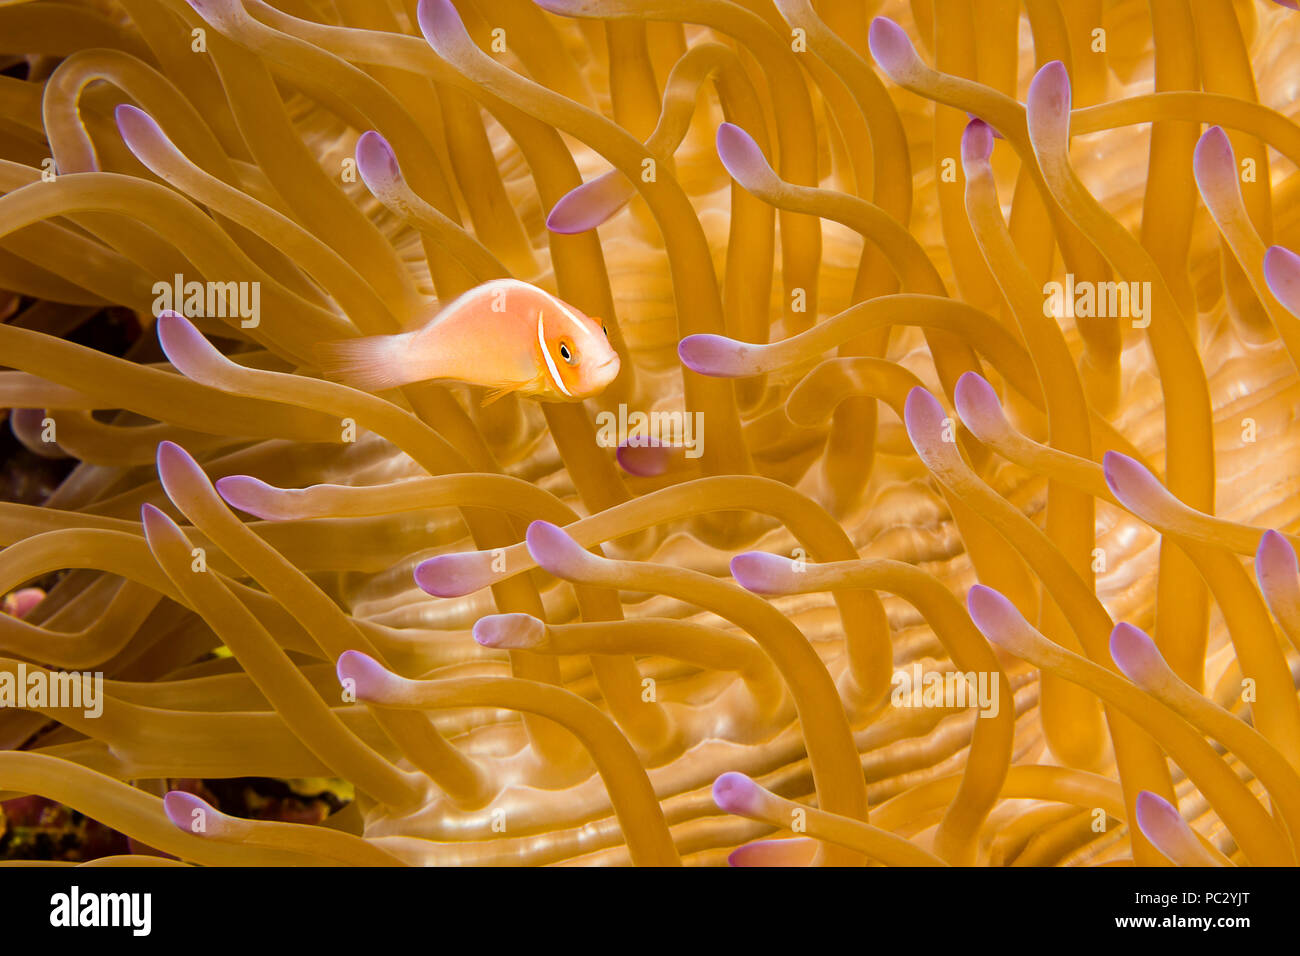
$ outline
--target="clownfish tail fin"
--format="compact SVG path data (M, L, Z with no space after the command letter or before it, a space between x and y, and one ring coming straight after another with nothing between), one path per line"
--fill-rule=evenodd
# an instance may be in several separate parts
M406 360L410 350L410 334L397 334L365 337L318 343L314 346L314 353L320 368L325 377L365 391L381 391L416 381L420 377L409 374Z

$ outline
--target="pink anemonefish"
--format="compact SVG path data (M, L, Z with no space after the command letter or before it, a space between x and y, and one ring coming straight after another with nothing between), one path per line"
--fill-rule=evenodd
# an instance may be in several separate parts
M426 380L457 382L489 388L484 405L512 392L545 401L576 402L600 394L618 375L621 361L609 341L603 324L541 289L515 279L494 279L457 297L421 327L402 333L344 340L317 345L316 354L325 375L364 390L377 391Z

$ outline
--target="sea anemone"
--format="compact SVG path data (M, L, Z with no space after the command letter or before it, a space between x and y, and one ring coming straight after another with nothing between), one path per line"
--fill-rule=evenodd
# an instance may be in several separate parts
M1296 563L1300 305L1296 87L1284 58L1300 38L1292 5L1241 0L989 0L418 0L35 0L0 5L0 399L12 429L0 522L0 799L51 800L131 839L99 862L224 865L598 864L699 865L1295 864L1300 850L1300 572ZM317 356L322 343L407 330L467 290L512 276L604 320L622 372L597 398L554 404L435 380L371 393L332 381ZM328 812L259 814L219 798L220 782L247 778L332 794ZM49 698L3 698L4 682L53 686L69 672L102 676L102 713Z

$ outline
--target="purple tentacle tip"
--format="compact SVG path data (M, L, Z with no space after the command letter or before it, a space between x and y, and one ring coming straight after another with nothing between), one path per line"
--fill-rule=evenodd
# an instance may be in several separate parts
M179 445L169 440L164 440L159 443L156 450L156 465L160 473L164 471L176 471L185 467L189 456Z
M1276 4L1292 10L1300 10L1300 0L1273 0Z
M1215 174L1221 176L1226 174L1235 176L1235 160L1229 138L1220 126L1210 126L1198 140L1194 150L1193 167L1198 184L1204 186L1208 183L1209 177Z
M620 443L616 451L616 459L621 468L629 474L640 477L654 477L664 474L668 469L673 457L680 450L675 446L662 444L656 440L650 439L643 442L631 441Z
M1062 61L1050 61L1039 70L1031 82L1026 102L1027 117L1031 135L1036 132L1051 133L1063 133L1068 127L1072 96L1068 72Z
M794 571L794 566L791 560L782 556L758 551L751 551L736 555L730 562L730 570L734 579L745 589L756 594L775 594L788 593L785 585Z
M911 389L906 398L904 409L904 423L914 446L921 452L921 445L928 444L942 429L946 416L943 408L936 397L926 389L918 386Z
M187 0L191 7L197 12L208 22L220 29L225 28L229 29L236 22L246 16L241 0Z
M1276 588L1278 583L1291 584L1291 590L1295 590L1295 580L1300 573L1297 567L1297 558L1295 550L1285 536L1274 530L1268 530L1262 535L1256 552L1255 565L1257 578L1265 591L1266 598Z
M158 315L156 325L159 342L165 356L176 369L190 378L201 367L202 363L214 356L219 359L223 358L192 322L175 311L165 310Z
M548 215L546 222L547 229L555 234L568 235L581 234L601 225L617 213L630 199L635 192L621 172L616 170L596 178L573 189L558 200Z
M1008 424L996 392L988 381L975 372L966 372L959 378L954 390L955 405L962 420L976 437L983 441L989 441L1008 430Z
M373 193L379 193L391 188L392 184L401 179L400 165L391 146L378 132L371 130L362 134L358 139L355 152L357 164L357 170L368 189Z
M156 463L160 475L167 473L178 476L183 472L202 472L197 463L180 445L168 440L164 440L158 444L156 452Z
M137 144L148 139L165 138L161 129L152 117L137 107L124 103L118 105L114 111L114 117L119 132L127 146L133 153L137 153Z
M232 475L217 479L214 484L218 493L229 506L264 520L269 520L268 516L258 503L269 487L267 484L249 475Z
M1038 99L1041 106L1058 112L1069 109L1071 91L1068 71L1063 61L1055 60L1045 64L1040 68L1031 82L1029 97Z
M761 801L761 793L757 784L746 775L738 772L725 772L716 779L712 788L712 795L716 805L725 812L743 815L757 810Z
M417 7L417 22L425 38L432 44L436 39L465 32L465 28L457 10L449 0L420 0Z
M196 824L205 815L220 816L219 812L200 797L185 791L171 790L163 798L164 811L171 823L179 829L189 832L202 833L206 831L206 826L196 828Z
M1140 831L1158 848L1186 837L1188 828L1177 808L1167 800L1149 791L1140 791L1135 801L1137 824Z
M156 333L165 355L170 359L173 351L183 353L191 344L193 335L201 335L193 324L180 314L172 310L163 310L156 318ZM173 359L173 365L178 364Z
M868 38L870 52L881 69L895 81L899 81L917 61L917 56L910 40L905 31L895 22L885 17L876 17L871 21Z
M141 520L146 538L148 540L170 527L174 527L174 524L168 515L160 509L149 503L143 503L140 508Z
M1025 621L1017 608L1004 596L999 592L986 586L977 584L971 587L967 596L967 608L975 625L987 639L996 644L1005 645L1012 636L1012 629Z
M1270 529L1263 532L1257 552L1257 561L1262 561L1271 569L1275 567L1279 569L1292 571L1296 570L1297 559L1295 551L1285 536L1275 530Z
M688 335L679 342L678 355L684 365L695 372L714 377L742 377L745 373L741 367L746 345L724 336L708 333Z
M737 125L724 122L719 126L716 137L716 146L719 157L728 173L742 185L775 175L771 167L758 144L747 132Z
M819 846L817 841L804 838L758 840L742 845L731 852L728 857L728 865L734 867L785 867L810 866L815 861Z
M523 613L505 613L485 616L476 621L472 630L473 639L482 646L509 649L535 647L545 639L546 627L542 621L531 615Z
M1005 137L994 127L975 114L967 111L968 120L974 121L978 120L986 125L993 139L1004 139ZM990 152L992 148L992 144L990 144Z
M1270 290L1282 305L1294 315L1300 316L1300 256L1285 247L1274 245L1267 250L1264 257L1264 271L1267 284Z
M1110 637L1109 648L1112 658L1122 673L1136 683L1141 684L1159 674L1163 668L1163 659L1153 640L1142 630L1125 622L1120 622L1113 629Z
M434 596L451 598L464 596L488 586L492 580L491 560L489 555L477 551L436 556L419 563L414 570L414 580L420 589Z
M156 469L164 491L173 502L177 502L182 483L187 482L201 483L207 481L206 476L197 463L181 446L169 441L159 442L156 453Z
M193 457L180 446L170 441L159 442L156 454L156 468L159 479L164 491L172 502L178 505L185 495L186 489L202 493L204 487L210 487L210 482L206 474Z
M978 163L987 163L993 152L995 131L987 123L975 117L968 124L963 133L961 144L962 157L964 165L972 165Z
M1103 474L1107 485L1121 503L1136 510L1141 501L1166 494L1165 490L1156 478L1140 462L1119 452L1109 451L1103 455Z
M526 543L530 554L539 565L550 573L562 575L565 571L572 570L590 556L563 528L549 522L538 520L529 525L526 532Z
M368 699L378 695L385 682L393 675L376 660L360 651L349 650L341 653L336 665L336 673L341 684L346 685L350 683L359 699Z

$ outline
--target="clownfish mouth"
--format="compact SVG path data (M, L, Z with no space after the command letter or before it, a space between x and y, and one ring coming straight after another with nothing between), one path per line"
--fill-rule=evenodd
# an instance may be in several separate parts
M608 386L616 378L620 371L621 365L619 357L615 354L593 367L590 373L590 378L595 390L599 391Z

